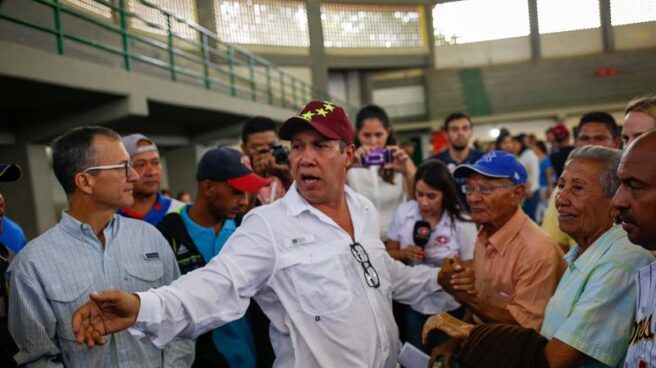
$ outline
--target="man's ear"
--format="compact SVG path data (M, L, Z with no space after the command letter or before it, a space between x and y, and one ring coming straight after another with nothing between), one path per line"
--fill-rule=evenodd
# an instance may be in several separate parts
M250 153L248 153L246 144L242 143L240 147L241 147L242 152L244 155L248 155Z
M201 194L205 196L206 197L210 196L210 195L213 190L212 180L206 179L198 183L199 194Z
M351 144L352 145L348 145L345 149L345 152L347 156L346 166L347 168L351 166L352 165L355 158L355 154L356 148L355 150L355 145Z
M525 198L526 190L526 188L524 184L519 184L521 185L516 185L513 190L513 191L516 195L519 204Z
M95 179L93 175L86 173L77 173L74 177L74 183L77 188L84 193L90 195L93 193L93 188L95 184Z

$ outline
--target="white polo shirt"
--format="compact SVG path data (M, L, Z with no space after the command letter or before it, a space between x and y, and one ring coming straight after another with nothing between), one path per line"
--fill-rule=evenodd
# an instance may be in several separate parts
M165 346L175 335L195 336L241 317L247 309L250 297L254 297L271 322L270 335L276 355L274 367L395 367L400 346L397 327L392 314L392 298L406 304L416 303L441 289L437 283L437 270L429 267L408 267L389 257L379 236L378 214L369 200L345 187L346 198L353 223L355 238L366 250L372 264L379 276L380 285L377 289L367 285L362 266L352 255L349 235L327 216L310 205L292 186L284 197L270 205L258 207L249 213L218 255L206 266L184 275L168 286L140 293L141 308L132 332L145 335L157 346Z
M460 256L462 260L467 261L473 259L477 230L476 225L472 222L457 220L453 221L446 210L437 224L432 228L428 243L424 246L425 256L424 264L431 267L441 267L443 260L447 257ZM388 238L399 242L401 250L414 244L413 234L415 223L423 219L416 200L409 200L398 207L392 219L388 233ZM460 306L450 294L443 291L435 293L429 298L422 299L419 303L410 305L415 310L423 314L433 314L443 311L454 310Z

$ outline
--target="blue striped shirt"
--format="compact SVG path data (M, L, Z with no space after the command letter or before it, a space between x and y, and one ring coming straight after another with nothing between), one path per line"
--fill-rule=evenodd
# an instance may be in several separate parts
M142 291L168 284L178 277L180 273L169 245L156 228L144 222L115 215L103 232L106 240L104 248L88 224L83 224L64 212L60 222L40 236L28 243L11 264L7 273L10 284L9 311L9 329L20 350L15 356L16 362L32 367L53 366L84 367L189 367L193 361L194 345L192 340L175 339L162 351L147 342L143 342L125 331L107 336L107 345L89 350L85 345L77 345L71 326L71 317L75 309L86 302L90 292L112 289L118 289L128 292Z

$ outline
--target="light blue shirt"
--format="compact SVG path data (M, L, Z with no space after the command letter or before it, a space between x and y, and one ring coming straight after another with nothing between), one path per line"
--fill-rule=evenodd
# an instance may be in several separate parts
M212 337L215 347L226 359L231 367L241 367L248 368L256 366L256 356L254 339L248 319L246 316L212 330ZM235 231L237 227L235 221L231 219L225 219L224 223L219 233L215 234L214 228L208 227L203 227L196 223L189 217L188 212L190 206L186 206L180 213L187 230L198 250L202 255L206 263L209 263L211 259L219 253L228 239Z
M621 367L627 349L634 320L636 299L635 276L639 269L653 262L654 258L649 252L629 241L625 232L620 226L615 225L596 240L583 254L579 256L580 249L577 244L565 256L568 267L546 309L541 334L548 339L556 338L579 351L595 359L581 366L586 367Z
M130 292L142 291L168 284L177 278L180 274L175 258L167 242L156 228L144 222L115 215L103 231L105 242L104 248L89 225L79 222L64 211L59 223L27 244L11 263L7 273L10 284L9 307L9 330L20 350L14 357L18 364L30 367L190 367L194 357L194 344L192 340L175 339L162 350L147 342L143 342L126 331L106 336L107 344L90 349L76 343L71 324L71 317L76 308L88 301L89 292L114 289Z

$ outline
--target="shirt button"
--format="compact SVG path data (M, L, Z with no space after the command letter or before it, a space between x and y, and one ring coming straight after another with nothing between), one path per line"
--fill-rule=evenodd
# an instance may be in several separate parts
M320 321L320 316L315 316L315 321L318 321L316 322Z

